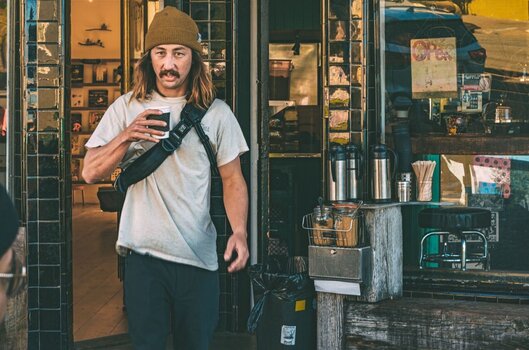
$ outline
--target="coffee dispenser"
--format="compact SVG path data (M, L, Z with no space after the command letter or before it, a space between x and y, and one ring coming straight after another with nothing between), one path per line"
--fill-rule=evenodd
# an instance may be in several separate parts
M328 201L345 201L347 198L347 194L346 155L344 147L335 143L330 148L328 160Z
M358 147L354 144L350 143L345 146L346 155L347 163L346 161L347 183L347 200L356 200L360 199L360 186L362 175L362 156L360 151Z
M370 146L370 160L371 182L371 199L375 202L390 202L392 198L391 190L392 186L392 179L394 175L397 163L397 157L395 153L384 144ZM393 172L390 169L390 163L389 154L391 153L394 159Z

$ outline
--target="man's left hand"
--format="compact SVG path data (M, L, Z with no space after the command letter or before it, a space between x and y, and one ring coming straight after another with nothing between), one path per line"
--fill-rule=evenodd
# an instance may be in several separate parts
M224 261L229 262L232 258L235 252L236 254L236 258L228 267L228 272L232 273L240 270L244 268L248 259L249 255L246 234L244 233L233 233L228 240L226 250L224 254Z

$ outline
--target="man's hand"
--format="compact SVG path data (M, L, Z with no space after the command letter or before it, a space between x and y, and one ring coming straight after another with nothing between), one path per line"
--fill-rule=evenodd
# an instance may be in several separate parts
M236 258L228 267L228 272L232 273L240 270L244 268L248 259L249 255L246 234L244 233L233 233L228 240L226 250L224 254L224 261L229 262L232 258L235 252L236 254Z
M166 122L159 120L148 120L147 117L154 114L159 115L163 114L160 110L154 109L147 109L138 115L134 120L122 133L126 141L131 142L137 142L143 140L158 143L160 140L153 137L152 135L164 136L164 132L148 128L148 126L159 126L163 127L166 126Z

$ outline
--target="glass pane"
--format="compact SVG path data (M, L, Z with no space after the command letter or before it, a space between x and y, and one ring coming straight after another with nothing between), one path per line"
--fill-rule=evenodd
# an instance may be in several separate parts
M202 20L208 20L208 4L206 3L194 3L192 4L191 5L191 17L195 20L197 21Z
M345 21L330 21L329 24L329 39L339 41L344 40L348 40L348 29L347 22Z
M210 7L211 11L210 16L211 16L211 20L225 20L227 19L226 14L228 10L228 4L211 4Z
M212 22L211 25L211 40L226 40L227 38L226 33L227 35L227 23L222 23L224 22L218 23Z
M489 252L491 256L491 270L512 270L529 272L529 258L526 253L529 248L529 189L526 185L529 181L529 156L514 156L502 155L498 156L476 155L442 155L441 160L441 200L471 207L480 207L490 209L493 215L492 226L481 230L485 235L489 244ZM469 244L472 250L480 250L480 244L475 238ZM456 246L459 240L454 236L450 241ZM481 269L480 264L469 268Z
M332 85L349 85L350 83L349 72L349 67L347 66L330 66L329 69L329 84Z
M224 41L215 41L210 43L209 42L211 59L226 59L226 42Z
M490 6L483 6L476 2L450 1L428 1L428 7L415 2L403 2L385 1L383 5L385 21L385 69L386 121L409 116L412 134L433 132L446 134L529 135L529 20L527 5L513 4L508 10L499 2L491 2ZM456 120L462 127L449 127Z
M329 18L331 19L335 19L348 20L349 18L349 0L330 0L329 11Z

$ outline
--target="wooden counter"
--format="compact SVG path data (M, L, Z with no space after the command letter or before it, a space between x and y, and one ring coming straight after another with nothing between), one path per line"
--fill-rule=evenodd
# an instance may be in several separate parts
M372 272L370 277L361 284L361 296L347 296L348 301L377 303L382 300L402 297L403 278L402 271L403 267L402 220L400 203L389 203L387 204L371 204L361 207L365 216L366 228L365 234L368 235L371 248ZM318 350L343 349L344 341L344 321L346 316L344 306L345 295L330 293L317 292L317 312Z

